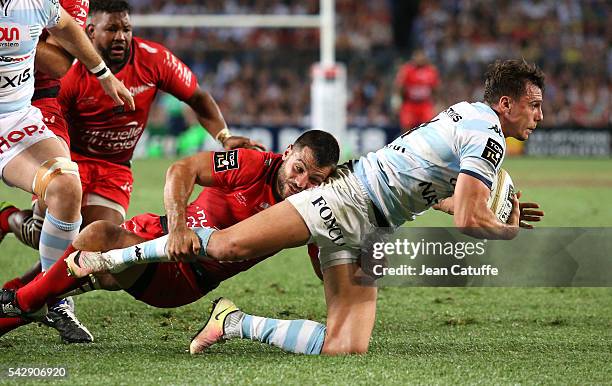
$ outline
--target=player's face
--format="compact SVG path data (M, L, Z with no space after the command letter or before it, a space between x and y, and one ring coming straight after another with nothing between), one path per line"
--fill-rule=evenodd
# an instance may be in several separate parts
M506 122L503 126L506 135L523 141L528 139L529 135L534 131L538 123L543 119L542 106L542 89L531 83L527 83L526 92L518 101L512 99L509 103L509 107L504 117Z
M122 12L110 13L100 12L95 14L92 20L93 27L90 31L90 36L94 45L107 64L122 64L126 62L129 56L132 38L132 27L129 16L127 12Z
M318 167L311 148L305 147L300 149L290 146L285 152L283 156L283 163L279 170L277 178L277 191L283 199L306 189L320 185L329 175L333 170L333 166Z

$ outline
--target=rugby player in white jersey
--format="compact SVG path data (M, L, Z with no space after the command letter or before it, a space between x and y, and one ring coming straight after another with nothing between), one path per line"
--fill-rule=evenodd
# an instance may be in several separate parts
M461 102L452 106L427 123L403 135L384 148L340 167L323 185L297 194L278 204L226 229L192 228L197 237L186 238L182 244L167 244L167 236L126 248L104 252L75 252L66 259L70 272L80 277L93 272L102 272L124 264L194 259L198 255L224 261L245 260L315 241L319 247L319 259L323 275L327 314L326 326L313 321L272 319L245 314L227 299L217 300L207 323L192 341L189 352L198 353L221 339L240 338L256 340L280 347L286 351L310 354L362 353L367 351L375 319L377 290L374 286L363 286L353 279L360 275L359 261L361 242L380 227L396 228L448 197L446 210L454 213L454 223L463 232L473 236L494 239L512 239L518 234L521 218L528 218L520 211L517 197L513 198L513 211L507 224L501 223L487 206L493 180L503 161L506 136L525 141L543 118L542 107L543 74L537 67L523 61L507 60L491 65L486 75L484 103Z
M0 17L0 28L6 33L0 47L0 174L7 184L35 194L46 203L48 209L43 224L40 242L40 258L49 261L57 260L77 234L80 226L81 188L76 164L71 161L67 150L44 123L39 109L30 105L34 89L34 64L36 48L40 35L45 27L56 41L71 54L85 64L89 70L96 74L106 93L119 105L126 104L128 109L134 110L134 103L129 91L115 78L97 53L84 32L59 4L58 0L8 0L3 2Z

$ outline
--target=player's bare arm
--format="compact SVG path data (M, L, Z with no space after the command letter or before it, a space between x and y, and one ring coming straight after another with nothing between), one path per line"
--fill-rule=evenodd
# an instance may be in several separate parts
M85 33L79 25L62 9L60 20L56 27L49 29L49 32L67 51L78 59L91 71L95 70L102 87L109 96L119 105L127 104L128 109L133 110L135 109L134 101L131 94L124 85L115 78L96 51Z
M535 202L521 202L520 199L522 195L521 191L516 193L516 197L519 201L519 208L520 212L519 221L519 227L533 230L534 226L531 222L540 222L544 215L544 211L538 209L541 207ZM431 208L447 213L454 216L454 196L452 196L441 200Z
M202 152L195 155L176 162L168 169L166 176L166 182L164 190L164 204L168 219L169 237L167 245L168 257L175 260L180 260L192 258L199 253L201 245L197 236L186 224L186 208L195 184L202 186L213 186L211 152Z
M35 59L35 67L37 71L40 71L56 78L60 78L64 76L70 68L74 58L62 48L59 45L51 36L45 41L38 41Z
M489 188L478 179L464 173L460 173L457 180L454 195L454 222L461 232L471 236L484 239L502 239L509 240L514 238L518 234L519 228L519 203L516 197L513 197L513 208L509 219L508 224L501 223L487 206L487 202L490 194Z
M265 147L260 143L253 141L246 137L232 135L229 130L218 106L210 94L198 87L192 96L186 102L197 114L198 120L203 127L228 150L239 148L250 148L264 151Z

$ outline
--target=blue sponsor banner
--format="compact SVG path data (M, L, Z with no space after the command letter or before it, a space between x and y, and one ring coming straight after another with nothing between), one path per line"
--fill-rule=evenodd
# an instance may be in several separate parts
M538 128L524 144L523 154L537 156L567 156L608 157L612 155L612 129L560 128ZM347 138L338 138L343 149L343 153L351 158L356 157L381 148L395 139L400 133L400 128L396 126L349 126L347 130ZM249 137L262 143L269 149L280 153L301 134L308 127L297 125L276 126L258 125L229 125L232 133Z
M400 133L399 127L387 127L365 126L363 127L348 127L347 132L347 138L338 138L344 153L350 157L356 156L380 149L395 139ZM307 128L303 126L293 126L237 125L230 125L230 130L236 135L242 135L263 143L267 149L277 152L281 152L299 136Z

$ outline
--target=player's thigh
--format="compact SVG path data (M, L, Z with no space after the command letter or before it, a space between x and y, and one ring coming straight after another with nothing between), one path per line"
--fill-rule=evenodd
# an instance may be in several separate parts
M107 206L95 205L88 205L82 207L81 212L84 226L88 225L96 221L102 220L110 222L117 225L121 224L124 220L124 215L116 208L111 208Z
M332 266L323 272L325 295L327 307L327 328L323 354L362 353L367 352L368 346L375 320L377 291L377 287L360 285L358 280L359 266L355 263Z
M24 150L8 162L3 171L3 177L8 183L28 192L32 192L32 183L37 172L42 163L54 157L65 157L70 158L62 144L57 138L48 138L36 143Z
M274 253L281 249L294 247L306 244L310 236L308 228L298 211L288 201L283 201L226 229L213 233L206 250L209 255L219 259L241 257L256 257Z

